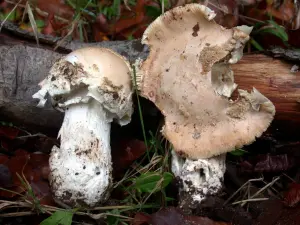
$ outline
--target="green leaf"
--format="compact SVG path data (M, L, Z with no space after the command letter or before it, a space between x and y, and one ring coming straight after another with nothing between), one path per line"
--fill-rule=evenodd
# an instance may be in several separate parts
M273 20L269 20L268 22L275 27L276 31L277 31L279 36L280 36L283 41L288 41L288 34L286 32L284 27L279 25L274 21Z
M43 28L45 26L45 22L42 20L35 20L37 27L38 28Z
M285 32L284 30L282 33L282 31L272 28L262 28L260 31L260 33L269 33L274 35L278 37L283 41L285 42L288 41L288 36Z
M150 17L155 18L159 17L161 15L161 11L158 7L150 6L145 6L146 11L146 15Z
M169 9L171 5L170 4L169 0L161 0L161 6L163 2L164 4L164 9L166 12L166 9Z
M231 150L230 154L236 156L242 156L248 153L248 152L242 149L236 149L232 151Z
M16 10L12 11L8 13L7 13L3 14L5 13L0 13L0 19L2 20L6 19L8 21L15 21L17 17L18 16L19 16Z
M252 38L251 38L250 42L254 47L260 51L264 51L264 48L257 42Z
M71 225L72 223L73 212L67 211L57 211L54 213L49 217L41 222L40 225Z
M288 40L288 34L286 32L284 27L279 25L274 21L269 19L265 25L266 26L261 26L257 31L256 33L261 33L259 34L265 33L269 33L276 36L282 40L283 42L287 42Z
M170 197L166 197L165 199L167 202L170 201L175 201L177 199Z
M134 188L140 192L153 193L157 192L163 189L172 181L173 177L174 176L170 173L166 172L162 174L155 172L150 172L143 174L138 177L134 180L134 185L131 187Z
M111 215L107 216L107 224L112 225L116 225L120 224L120 218L118 217L117 216L120 215L120 211L118 209L114 209L109 212L109 213L114 215ZM116 216L112 216L115 215L116 215Z

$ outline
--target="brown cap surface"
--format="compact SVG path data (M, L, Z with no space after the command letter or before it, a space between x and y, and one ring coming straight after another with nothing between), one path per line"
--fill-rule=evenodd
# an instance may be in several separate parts
M227 152L252 142L266 130L272 120L275 113L275 109L272 103L255 89L251 93L240 91L239 99L234 102L228 99L237 86L234 82L233 74L228 63L235 63L241 56L244 45L249 38L248 34L243 32L243 28L226 29L217 24L212 20L215 15L209 8L198 4L189 4L183 7L174 8L155 20L144 33L143 42L150 46L150 53L148 57L141 65L138 72L138 82L141 95L153 101L165 117L165 125L162 131L164 135L173 145L175 151L191 158L207 158Z

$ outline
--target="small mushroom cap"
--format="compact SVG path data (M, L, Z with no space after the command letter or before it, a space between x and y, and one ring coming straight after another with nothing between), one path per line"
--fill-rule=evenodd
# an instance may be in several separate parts
M87 103L92 98L100 102L109 114L107 119L117 118L121 124L127 124L132 113L132 88L131 75L132 71L129 63L125 58L109 49L98 47L86 47L74 51L57 61L52 67L47 78L40 82L41 90L32 97L40 99L39 106L43 106L46 102L45 97L48 92L57 109L64 110L68 105L83 102Z
M239 98L235 101L228 100L237 86L234 82L233 73L230 68L229 63L235 63L241 58L244 45L248 41L251 28L244 27L240 28L226 29L213 21L214 12L205 6L198 4L189 4L182 7L176 7L156 19L145 32L142 41L150 47L150 53L147 59L141 63L138 73L140 94L155 103L165 117L165 125L162 130L163 135L171 142L176 152L187 157L195 159L207 158L227 152L252 142L265 131L271 122L275 113L275 107L270 101L255 89L250 93L240 90Z

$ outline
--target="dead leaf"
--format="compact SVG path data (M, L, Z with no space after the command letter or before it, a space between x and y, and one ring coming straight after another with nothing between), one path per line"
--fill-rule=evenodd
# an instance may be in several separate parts
M241 162L240 165L243 171L248 172L280 172L288 170L294 167L295 165L295 159L292 157L286 154L278 155L274 155L267 154L263 155L259 155L251 159Z
M31 186L36 197L40 200L40 204L47 205L55 206L55 203L53 199L51 194L51 190L49 185L48 182L42 181L39 181L35 182L31 182L30 185Z
M12 178L11 174L9 170L6 165L0 164L0 187L5 188L7 188L11 187L13 183L12 182Z
M289 207L294 207L299 203L300 199L300 184L298 183L292 183L290 186L289 190L287 192L284 197L284 204Z
M140 225L149 224L147 223L151 220L151 216L144 213L136 213L134 217L134 220L133 225Z
M270 200L262 202L258 207L262 208L262 212L253 224L258 225L299 225L300 211L300 205L297 206L293 208L288 208L284 207L282 202L279 200Z
M164 209L163 209L151 215L141 214L141 213L136 216L135 216L133 224L136 225L145 225L149 224L154 225L229 225L229 223L221 222L217 222L210 219L206 217L190 216L186 216L182 213L180 209L173 207L169 207Z
M10 190L19 193L24 193L25 189L17 174L23 177L23 173L26 180L30 183L38 183L43 181L48 184L47 182L42 180L47 180L50 171L49 166L49 155L41 153L32 153L30 154L24 150L20 149L14 152L16 154L8 159L3 157L5 161L2 165L3 169L7 168L7 173L1 175L1 169L0 172L0 183L1 185L1 180L6 181L10 180L12 183L5 183L10 186L5 186ZM16 197L16 193L9 192L5 191L1 191L0 196L8 198ZM10 177L5 175L9 173L10 173Z
M0 137L4 137L13 140L11 139L15 139L18 135L20 131L17 128L13 127L5 126L0 126Z
M42 11L46 12L51 15L52 14L70 21L73 17L75 12L73 8L70 6L64 3L64 1L58 0L46 0L48 1L42 0L38 0L36 4L36 7Z
M209 7L214 10L216 14L215 21L219 24L227 28L231 28L237 26L239 21L239 9L238 4L240 4L239 1L233 0L213 0L208 2L208 7Z
M135 139L125 139L121 140L117 143L113 143L112 146L112 159L114 168L113 169L115 175L118 176L121 171L128 168L131 164L134 161L143 155L146 151L146 147L143 141L142 141Z
M127 10L122 12L120 19L114 24L114 33L119 33L123 30L127 29L130 27L140 24L143 20L145 16L145 9L144 7L147 2L146 0L138 0L136 5L132 11Z

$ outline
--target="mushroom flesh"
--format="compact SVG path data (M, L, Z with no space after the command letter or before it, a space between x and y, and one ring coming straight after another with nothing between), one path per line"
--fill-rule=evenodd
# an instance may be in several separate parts
M132 95L131 68L128 62L120 55L106 48L94 47L89 47L76 50L55 62L48 75L40 84L41 89L32 96L40 100L38 106L43 107L46 102L46 93L50 95L53 106L58 109L65 112L64 120L59 132L61 143L60 148L54 146L49 159L50 169L49 181L55 198L68 205L75 206L85 206L92 207L99 203L104 202L109 196L112 184L112 168L110 142L110 133L111 123L114 119L121 125L125 125L130 122L132 113Z
M222 189L225 170L225 153L251 143L265 131L273 119L275 112L275 106L254 87L252 92L237 90L240 96L235 100L230 99L237 86L234 82L234 76L229 64L235 63L242 57L244 45L249 39L252 27L242 26L227 29L217 24L213 19L216 14L206 6L194 3L174 8L157 18L145 31L142 38L142 43L148 45L150 50L149 55L145 61L139 59L136 63L137 71L137 84L141 95L155 103L166 119L161 132L173 146L172 167L173 172L183 182L180 191L190 194L191 198L188 204L193 205L199 203L208 196L218 193Z

